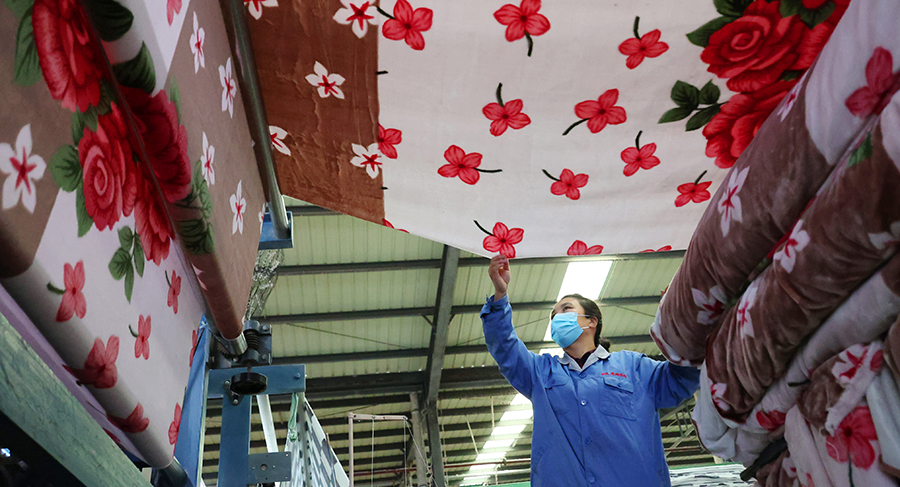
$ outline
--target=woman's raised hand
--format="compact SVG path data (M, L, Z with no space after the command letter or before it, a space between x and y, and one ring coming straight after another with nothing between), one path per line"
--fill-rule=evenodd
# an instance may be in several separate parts
M494 286L495 290L494 297L494 302L502 299L507 293L508 285L510 281L510 274L509 261L507 257L503 255L496 255L491 260L489 268L489 275Z

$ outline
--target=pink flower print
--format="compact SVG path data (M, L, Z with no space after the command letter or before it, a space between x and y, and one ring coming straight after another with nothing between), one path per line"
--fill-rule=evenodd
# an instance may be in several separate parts
M198 20L196 12L193 13L193 33L190 39L190 47L194 60L195 73L198 73L200 67L205 67L205 56L204 52L205 32L203 28L198 26Z
M244 0L244 4L248 5L249 11L252 17L257 20L261 18L262 12L262 7L278 7L278 0Z
M842 384L848 384L855 378L858 371L862 367L866 360L869 350L868 346L860 344L856 344L843 351L838 355L838 359L834 364L831 371L833 376Z
M174 412L174 418L169 427L168 432L168 437L170 444L174 445L177 441L181 422L182 411L182 407L178 404L176 404Z
M784 98L776 113L781 118L779 119L783 122L799 96L799 92L803 82L799 82L792 88Z
M805 482L801 482L801 486L804 487L815 487L815 483L810 473L806 473L806 480Z
M523 0L518 7L511 4L506 4L494 13L495 19L501 24L507 26L505 34L507 41L513 42L525 36L528 46L527 56L532 56L533 46L533 36L544 35L550 28L550 21L543 15L538 13L541 7L541 0Z
M391 128L386 129L379 124L379 130L377 139L379 151L386 157L392 159L396 159L398 156L395 146L400 144L402 140L402 133L400 130Z
M384 219L382 221L383 226L393 229L395 228L388 220ZM399 231L401 232L408 233L409 233L407 230L401 229L395 229Z
M713 325L724 312L725 296L724 291L717 285L710 290L708 295L697 289L693 288L691 289L694 302L700 310L697 315L697 322L704 325Z
M876 454L871 442L877 441L877 436L868 406L861 405L848 414L841 423L833 436L826 437L826 448L829 456L835 460L842 463L849 461L858 468L867 469L872 466L876 458Z
M795 264L798 252L802 250L809 244L810 240L808 233L802 229L803 220L799 220L794 227L790 235L781 249L774 254L773 260L780 262L785 271L789 273L791 272Z
M83 261L79 261L74 267L70 264L66 263L64 266L64 281L65 289L61 290L57 289L48 283L48 288L52 291L62 295L61 303L56 316L56 322L66 322L74 316L80 318L84 318L86 311L86 300L82 291L85 285L85 275Z
M570 169L563 169L558 179L545 170L543 170L544 174L555 182L551 184L551 193L554 195L563 195L572 200L577 200L581 197L579 188L583 187L588 183L589 176L583 173L575 175Z
M744 184L748 175L749 167L738 172L732 170L726 190L716 207L721 215L720 224L723 236L727 236L729 232L732 221L742 222L742 209L740 197L738 195Z
M900 243L900 220L890 225L889 231L876 234L869 234L870 241L875 248L879 250L888 250Z
M624 123L627 119L626 111L620 106L615 105L618 99L618 89L610 89L605 92L596 100L588 100L578 103L575 107L575 114L580 120L571 125L564 131L563 136L567 135L573 128L582 123L586 122L591 133L597 133L604 129L607 125L614 125Z
M748 288L740 299L738 307L736 311L736 318L737 322L740 327L740 334L741 338L747 336L754 337L754 330L751 316L749 312L754 305L759 285L759 281L755 280Z
M724 399L724 395L727 389L727 384L723 383L713 383L709 380L712 399L717 409L721 411L725 412L730 410L730 406Z
M622 173L627 177L634 175L640 169L648 170L660 164L659 158L653 155L657 147L655 143L651 143L643 146L640 145L640 137L643 131L639 131L635 140L635 147L631 147L624 149L621 153L621 159L626 165Z
M425 42L422 32L429 30L432 25L433 10L426 8L418 8L413 10L411 6L407 0L398 0L395 4L393 10L393 16L382 25L382 32L385 37L392 40L404 40L408 46L415 50L423 50L425 46Z
M374 5L368 1L340 0L344 7L337 11L333 17L335 21L343 25L351 25L352 32L359 38L363 38L366 34L368 30L368 25L377 25L377 22L373 14L375 9Z
M193 361L194 356L196 352L198 344L198 331L193 329L192 334L192 345L189 360L189 366L192 367Z
M672 246L671 245L667 245L655 250L653 249L648 249L640 251L639 253L643 253L658 252L670 251L672 250Z
M203 177L210 186L215 183L215 171L213 166L215 154L215 148L208 141L207 135L203 131L202 136L202 146L203 152L200 159L201 165L201 172Z
M571 256L582 255L598 255L602 253L603 249L603 245L595 245L588 247L585 242L580 240L576 240L569 248L566 255L573 255Z
M692 183L687 183L679 185L677 189L680 194L676 197L675 204L676 207L681 207L691 202L698 203L709 200L711 196L708 189L712 182L710 181L701 183L700 181L706 173L704 170L699 177Z
M42 157L32 153L33 144L30 124L26 124L18 133L14 147L7 143L0 143L0 172L5 173L7 176L2 187L2 206L4 210L15 207L21 199L23 207L33 214L36 204L36 181L42 178L46 168L46 164Z
M646 57L654 58L667 51L669 47L666 43L659 41L661 33L657 28L651 31L642 36L638 35L639 17L636 16L633 29L634 38L630 38L622 42L618 47L619 52L627 56L626 65L629 69L633 69L640 65Z
M75 369L64 366L77 380L81 385L93 385L96 389L113 388L117 381L117 368L115 363L117 359L119 350L119 338L113 334L107 341L105 347L101 339L96 338L93 346L86 360L82 369Z
M218 67L220 83L223 88L222 97L222 111L228 111L230 116L233 118L234 102L234 98L236 95L237 86L232 74L232 65L231 56L227 60L225 65Z
M883 365L883 350L879 349L873 355L870 364L870 368L874 373L880 371Z
M482 154L475 152L466 154L463 149L455 145L451 145L444 153L444 158L449 163L442 166L438 169L438 174L444 177L449 178L459 177L465 184L474 185L480 180L480 173L495 173L503 171L499 169L480 169L482 158Z
M786 414L777 410L773 410L767 413L761 410L756 413L756 418L761 427L770 432L774 432L785 424Z
M376 142L366 147L356 144L351 144L355 155L350 162L355 166L364 168L369 176L373 179L377 178L380 169L382 165L381 158L381 154L378 150L378 143Z
M120 418L107 414L107 418L116 426L126 433L139 433L145 431L149 425L149 419L143 417L143 406L139 402L127 418Z
M236 193L231 195L229 202L231 210L233 213L233 224L232 233L234 234L238 232L243 233L244 214L246 211L246 201L242 195L242 181L239 181L237 186Z
M174 19L175 13L180 13L182 6L182 0L167 0L167 4L166 8L167 14L167 20L169 25L172 25Z
M531 123L530 119L527 114L522 113L523 103L521 99L512 100L504 103L502 99L502 83L500 83L496 91L497 102L488 104L482 109L483 113L488 119L492 120L490 127L490 133L495 136L500 136L509 128L517 130L523 128Z
M180 294L182 278L178 276L175 270L173 270L172 275L171 282L169 282L169 288L167 296L167 306L172 307L175 314L178 314L178 299ZM166 275L167 279L168 281L168 275Z
M138 326L138 332L136 335L129 325L129 330L136 339L134 349L136 359L143 356L145 360L149 359L150 350L149 341L149 337L151 333L151 316L147 316L139 315Z
M305 79L313 86L317 87L318 94L322 99L332 95L339 99L344 99L344 94L340 86L346 80L341 75L330 73L322 64L317 61L314 66L314 74L307 75Z
M490 252L497 252L509 258L515 258L516 254L514 246L522 241L524 236L524 230L520 228L509 228L504 224L500 222L496 223L493 228L493 232L489 232L476 221L475 222L476 226L483 232L488 235L483 242L484 249Z
M876 47L866 66L865 73L867 85L858 89L846 99L845 104L850 112L856 117L865 118L873 114L880 114L900 86L895 80L896 75L892 73L893 60L891 52L881 47Z
M274 148L278 151L286 155L291 156L291 152L289 147L284 143L284 138L288 135L286 131L278 126L271 125L269 126L270 138Z

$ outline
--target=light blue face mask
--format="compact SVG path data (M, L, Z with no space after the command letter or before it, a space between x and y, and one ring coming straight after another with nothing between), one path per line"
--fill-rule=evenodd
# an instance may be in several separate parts
M551 337L553 341L563 348L567 348L575 342L588 327L581 327L576 320L580 316L586 317L586 315L581 315L574 312L557 313L551 320Z

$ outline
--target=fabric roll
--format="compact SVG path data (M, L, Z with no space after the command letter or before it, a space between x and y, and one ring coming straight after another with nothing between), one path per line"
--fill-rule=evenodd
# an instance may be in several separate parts
M881 445L881 469L885 472L900 478L900 406L900 389L895 381L895 377L888 368L883 368L868 388L866 394L866 399L869 405L874 426Z

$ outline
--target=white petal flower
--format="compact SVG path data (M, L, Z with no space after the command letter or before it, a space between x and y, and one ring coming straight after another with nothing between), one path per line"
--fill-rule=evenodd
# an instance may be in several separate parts
M277 7L278 5L277 0L244 0L244 4L248 5L249 11L252 17L257 20L261 18L262 14L262 7Z
M233 225L233 234L238 232L243 233L243 222L244 224L243 216L246 211L246 201L242 196L242 181L239 181L237 187L236 193L230 196L230 204L231 210L234 214Z
M203 49L205 38L205 30L199 26L196 12L193 13L193 33L190 40L190 47L193 54L194 60L195 73L197 73L200 67L205 67L205 55Z
M732 172L728 183L727 190L723 195L717 206L717 208L721 215L721 228L723 236L727 236L730 229L731 221L742 222L742 210L741 201L738 195L746 180L749 168L746 168L738 172Z
M378 143L376 142L366 147L356 144L352 144L353 151L357 155L350 160L351 164L360 167L364 167L371 178L374 179L378 176L379 169L382 165L380 152L378 150Z
M220 82L223 88L222 99L222 111L228 111L231 117L233 117L234 99L237 87L232 75L232 62L230 56L224 66L219 65L219 74Z
M790 273L795 265L797 253L804 249L810 242L810 238L807 232L802 229L802 219L796 224L789 237L782 247L773 257L773 261L779 261L786 272Z
M711 379L709 379L710 389L711 396L717 408L721 411L730 411L730 406L724 399L724 395L727 390L727 383L713 383Z
M369 24L373 25L377 25L377 20L374 14L375 8L373 4L369 1L351 0L341 0L344 7L337 11L333 18L334 20L343 25L351 25L352 31L358 38L362 38L366 35Z
M777 114L782 122L783 122L795 103L799 95L799 93L802 83L802 79L789 91L784 100L782 104L778 109Z
M284 143L284 138L288 135L286 131L278 126L270 125L269 127L270 137L274 148L280 152L286 155L290 156L291 154L290 148Z
M740 333L741 337L747 336L754 337L754 332L752 318L749 311L754 305L759 285L759 281L755 279L745 292L741 298L736 313L737 322L740 327Z
M879 250L884 250L891 246L896 246L900 241L900 221L891 224L889 231L876 234L869 234L870 241L875 248Z
M17 205L21 199L22 205L32 214L36 205L36 181L42 178L46 169L46 163L42 157L31 153L33 146L30 124L26 124L19 132L16 139L14 149L9 143L0 143L0 172L7 175L2 188L2 209L8 209Z
M708 296L700 290L692 288L692 295L695 303L700 309L697 316L697 322L706 325L713 325L722 314L724 310L725 297L724 292L719 286L714 286L710 291Z
M333 95L339 99L344 99L344 94L340 87L346 79L337 74L330 74L326 68L321 63L316 62L314 66L314 74L307 75L305 79L313 86L317 87L319 96L323 98Z
M207 138L207 136L204 131L202 134L202 144L203 152L201 156L201 168L202 174L208 185L212 186L215 182L215 171L213 166L215 154L215 150L214 146L210 145Z

